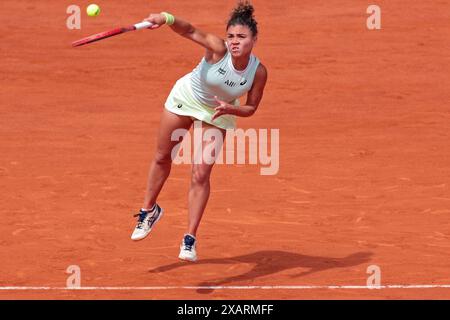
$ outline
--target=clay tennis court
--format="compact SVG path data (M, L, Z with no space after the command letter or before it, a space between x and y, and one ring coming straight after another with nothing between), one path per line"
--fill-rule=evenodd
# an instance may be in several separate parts
M450 100L449 55L450 1L325 1L254 1L260 34L255 53L268 68L269 78L263 101L254 117L238 119L238 128L280 129L280 168L277 175L260 175L261 165L217 165L213 171L211 196L199 230L198 263L186 263L178 260L179 244L187 223L187 194L190 178L190 165L175 165L158 201L166 213L148 238L136 243L129 240L136 221L133 217L142 204L149 164L154 154L159 118L166 98L174 82L196 66L204 53L202 48L174 34L169 28L132 32L74 49L70 42L104 30L139 22L151 12L169 11L205 30L224 36L226 20L236 1L133 1L133 7L121 1L97 1L103 12L96 18L87 17L84 12L89 0L55 1L2 0L1 7L0 179L1 183L0 266L0 298L5 299L327 299L450 299L450 281ZM67 266L78 265L81 269L81 287L115 287L76 291L56 289L66 286ZM382 286L401 285L374 290L346 286L366 286L368 266L380 266ZM378 4L382 11L382 30L366 29L367 9L369 4ZM67 7L73 3L81 7L81 30L66 29ZM422 284L432 287L407 287Z

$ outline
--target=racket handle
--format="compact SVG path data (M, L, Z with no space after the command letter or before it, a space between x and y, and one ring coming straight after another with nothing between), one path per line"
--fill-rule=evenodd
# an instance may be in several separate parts
M152 23L147 21L143 21L143 22L138 23L134 25L135 30L138 30L147 28L153 25Z

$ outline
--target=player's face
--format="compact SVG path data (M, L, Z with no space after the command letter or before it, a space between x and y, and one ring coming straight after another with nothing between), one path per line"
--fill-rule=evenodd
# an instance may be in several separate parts
M228 28L227 33L227 41L228 47L233 57L237 57L236 58L249 55L251 52L256 41L256 37L254 37L251 31L247 26L241 25L233 25Z

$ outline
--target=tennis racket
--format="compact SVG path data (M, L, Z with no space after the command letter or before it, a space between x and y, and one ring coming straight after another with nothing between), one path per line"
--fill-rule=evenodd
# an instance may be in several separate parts
M76 41L72 43L73 48L74 47L81 46L86 44L94 42L127 32L137 30L148 28L152 26L152 22L144 21L127 27L117 28L107 31L96 34L90 36Z

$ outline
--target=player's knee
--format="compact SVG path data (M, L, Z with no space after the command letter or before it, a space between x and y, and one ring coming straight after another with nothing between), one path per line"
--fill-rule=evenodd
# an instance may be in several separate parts
M154 160L157 165L164 165L171 164L172 162L171 154L158 151L157 151L155 155Z
M194 184L200 185L204 185L209 183L210 175L210 171L208 170L203 169L199 168L194 168L192 172L191 182Z

